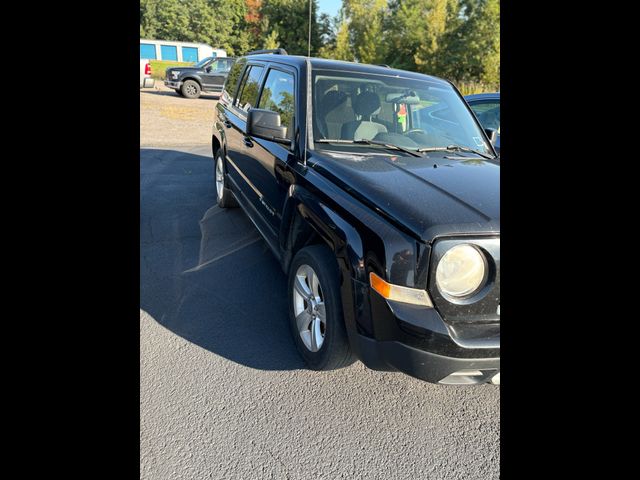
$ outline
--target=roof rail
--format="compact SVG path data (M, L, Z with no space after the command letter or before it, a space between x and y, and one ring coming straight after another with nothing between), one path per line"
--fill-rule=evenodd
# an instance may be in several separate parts
M389 65L385 64L375 64L378 66L389 68L392 68Z
M270 53L284 55L288 55L288 54L285 49L281 48L276 48L278 49L268 49L256 50L248 52L246 55L265 54Z

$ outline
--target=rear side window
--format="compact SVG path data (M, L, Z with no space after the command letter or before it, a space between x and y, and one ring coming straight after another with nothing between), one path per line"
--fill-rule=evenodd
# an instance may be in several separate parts
M287 126L287 138L293 139L295 103L294 88L294 75L278 70L273 69L269 71L261 96L258 108L270 110L279 113L281 117L281 125Z
M246 60L242 59L234 63L225 81L222 95L226 101L231 101L235 96L237 86L242 72L246 63Z
M264 67L254 65L249 67L248 72L243 78L239 88L237 97L234 105L246 112L256 104L258 97L260 81Z

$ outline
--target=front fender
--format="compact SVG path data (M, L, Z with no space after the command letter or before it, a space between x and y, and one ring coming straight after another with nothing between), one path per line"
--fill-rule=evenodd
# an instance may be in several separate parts
M338 194L321 198L299 184L294 184L290 188L283 212L283 219L280 233L283 269L287 272L294 252L305 244L291 245L299 228L295 224L299 219L314 230L335 253L341 276L341 291L344 319L351 346L359 358L357 335L373 336L373 324L371 315L368 274L371 270L387 278L395 279L398 284L413 286L421 275L415 275L415 271L421 271L415 262L420 252L420 263L426 263L428 252L419 248L414 241L392 227L354 199Z

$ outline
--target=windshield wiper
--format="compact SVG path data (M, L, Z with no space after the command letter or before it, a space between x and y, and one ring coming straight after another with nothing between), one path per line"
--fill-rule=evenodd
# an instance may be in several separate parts
M415 157L423 157L415 151L413 151L405 148L394 144L379 141L362 139L357 140L337 139L316 139L315 142L318 143L327 143L350 144L357 144L378 145L383 146L387 148L401 151Z
M427 147L418 149L417 152L424 152L447 151L460 151L464 152L473 153L482 157L486 159L492 160L497 158L474 149L453 144L445 147Z

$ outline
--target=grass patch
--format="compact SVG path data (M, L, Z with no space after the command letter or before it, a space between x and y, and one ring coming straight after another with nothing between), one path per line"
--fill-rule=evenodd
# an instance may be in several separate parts
M499 86L484 84L480 82L468 81L463 81L461 82L454 82L462 95L464 96L479 93L491 93L499 91Z
M181 62L162 60L150 60L151 72L152 72L151 77L157 80L165 80L165 72L167 68L183 66L193 66L195 62Z

